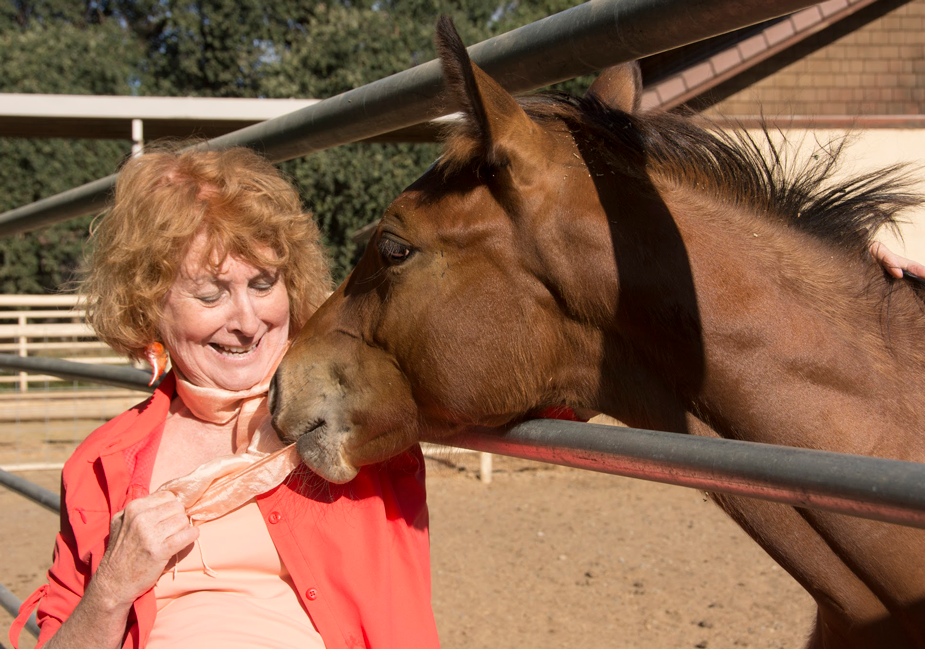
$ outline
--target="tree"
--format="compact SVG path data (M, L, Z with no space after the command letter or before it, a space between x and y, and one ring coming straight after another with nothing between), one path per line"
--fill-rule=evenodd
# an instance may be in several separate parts
M543 0L537 3L497 0L209 0L0 0L0 92L248 97L330 97L434 58L433 27L439 14L449 13L466 43L475 43L578 3L573 0ZM436 145L357 144L318 153L281 165L298 186L307 206L316 213L340 279L354 263L360 251L350 236L357 229L377 219L395 196L427 167L439 153ZM6 190L0 200L3 211L111 174L128 151L128 142L16 140L0 138L0 186ZM88 220L83 219L0 241L0 285L6 293L52 290L76 268Z
M68 0L46 0L42 2L9 2L0 6L0 92L90 94L130 94L142 51L117 22ZM131 148L128 142L110 141L0 138L0 212L12 209L110 174ZM5 293L38 293L56 290L71 280L79 264L90 218L80 219L0 240L0 289Z

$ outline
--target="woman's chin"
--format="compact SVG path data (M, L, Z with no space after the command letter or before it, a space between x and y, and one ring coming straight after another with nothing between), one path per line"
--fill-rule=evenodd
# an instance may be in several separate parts
M239 364L220 364L205 371L186 377L191 383L205 387L211 387L231 391L241 391L248 390L262 383L266 383L270 380L272 373L269 366L265 362L258 365L243 367Z

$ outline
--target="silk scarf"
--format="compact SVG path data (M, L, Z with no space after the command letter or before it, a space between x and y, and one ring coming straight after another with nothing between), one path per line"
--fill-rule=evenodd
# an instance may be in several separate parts
M273 430L267 404L267 392L272 373L256 386L245 391L235 391L197 386L189 382L177 368L177 395L197 420L218 425L232 425L234 453L216 458L201 465L189 474L166 482L157 491L170 491L181 501L191 522L195 524L215 519L239 507L256 496L271 490L283 482L301 461L293 443L285 447Z

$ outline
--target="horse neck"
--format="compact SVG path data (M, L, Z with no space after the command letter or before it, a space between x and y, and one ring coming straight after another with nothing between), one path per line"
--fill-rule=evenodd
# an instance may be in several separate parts
M917 362L904 362L883 334L883 314L879 301L865 298L860 260L853 269L819 242L713 199L678 190L661 193L663 210L648 220L636 219L629 227L638 230L614 236L620 296L612 335L625 342L622 361L658 389L640 401L645 412L667 407L668 423L681 432L693 432L692 420L697 419L722 436L777 443L838 448L846 452L871 452L870 445L884 443L874 432L892 424L906 427L916 418L913 400L925 387ZM633 268L657 239L661 261ZM911 326L920 336L925 331L908 319L891 323L898 337ZM615 390L629 390L639 397L638 386L622 385ZM892 448L881 453L896 456L900 450Z

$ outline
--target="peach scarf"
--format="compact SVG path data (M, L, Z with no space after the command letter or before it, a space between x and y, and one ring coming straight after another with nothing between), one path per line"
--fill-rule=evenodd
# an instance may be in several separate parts
M200 523L217 518L239 507L249 500L278 486L301 463L294 444L284 447L272 427L266 403L270 376L253 388L243 391L234 391L196 386L189 382L177 368L177 394L194 416L202 421L219 425L229 424L233 419L234 453L213 459L201 465L190 474L168 481L158 489L173 492L183 504L192 523Z

